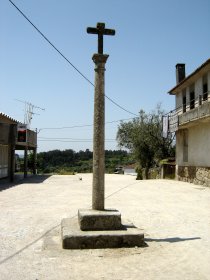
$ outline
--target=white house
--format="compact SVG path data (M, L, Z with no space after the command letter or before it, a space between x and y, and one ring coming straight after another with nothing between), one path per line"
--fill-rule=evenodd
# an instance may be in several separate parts
M209 59L188 76L185 76L185 64L176 64L176 71L177 85L170 90L168 94L175 95L176 99L176 109L171 114L171 118L169 115L169 131L171 126L171 130L176 132L176 178L179 180L187 181L208 186L210 186L210 59Z

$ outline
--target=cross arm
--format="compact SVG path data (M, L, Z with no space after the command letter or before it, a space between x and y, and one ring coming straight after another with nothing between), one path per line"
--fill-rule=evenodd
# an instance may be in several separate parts
M115 35L115 30L111 29L104 29L104 35Z
M99 34L101 33L103 35L115 35L115 30L111 29L102 29L102 32L99 32L101 31L97 28L89 27L87 29L87 33L92 34Z
M87 28L87 33L92 34L98 34L98 29L90 27Z

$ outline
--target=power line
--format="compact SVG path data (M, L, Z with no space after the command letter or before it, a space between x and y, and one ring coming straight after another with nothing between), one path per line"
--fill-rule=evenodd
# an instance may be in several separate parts
M78 128L91 127L94 125L92 124L87 124L83 125L78 125L63 127L51 127L41 128L40 127L39 132L42 130L54 130L69 129ZM135 119L133 118L126 118L128 119L123 119L111 121L104 123L107 124L116 123L118 122L130 120Z
M67 56L64 56L52 42L38 29L29 19L14 3L10 0L9 1L20 13L36 30L54 49L71 65L80 75L92 85L94 86L94 84L78 70L66 57Z
M67 140L82 141L93 141L93 139L80 139L76 138L60 137L38 137L38 139L43 140ZM105 139L105 141L116 141L116 139Z
M137 117L138 115L134 113L133 113L128 110L124 108L120 105L114 101L109 97L106 95L104 96L115 105L124 111L128 113Z
M39 141L46 142L56 142L71 143L79 143L77 142L84 143L91 143L94 141L92 140L78 140L80 141L76 140L64 140L48 139L49 140L45 139L39 139ZM114 142L117 140L105 140L105 142Z
M35 29L54 49L71 65L74 69L76 71L89 83L94 87L96 86L72 63L49 39L38 29L24 13L10 0L9 1L19 12ZM106 94L105 96L106 98L115 105L124 111L130 114L137 116L137 114L133 113L128 110L124 108L109 97Z

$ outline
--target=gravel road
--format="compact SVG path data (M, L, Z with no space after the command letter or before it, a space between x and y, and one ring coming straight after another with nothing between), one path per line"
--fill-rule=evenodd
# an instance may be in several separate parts
M106 175L105 185L106 191L106 208L114 208L120 211L123 220L132 222L144 231L147 248L132 248L85 250L65 250L61 249L60 232L60 223L63 218L77 216L78 208L90 208L91 202L92 174L82 174L71 176L38 176L29 178L13 185L0 183L0 280L49 280L84 279L88 280L111 279L116 280L129 279L158 280L162 279L199 280L210 279L210 189L208 188L187 183L169 180L150 180L136 181L135 177L127 175Z

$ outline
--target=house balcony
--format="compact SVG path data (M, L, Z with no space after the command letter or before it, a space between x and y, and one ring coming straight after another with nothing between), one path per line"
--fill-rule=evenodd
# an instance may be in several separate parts
M185 128L196 125L201 122L203 122L210 121L210 98L207 94L207 97L204 101L201 97L197 100L192 100L188 106L183 106L183 109L181 113L180 110L176 113L178 113L178 124L179 128ZM186 112L182 112L185 111L185 107L186 108Z
M37 132L36 132L32 130L27 129L27 141L25 142L18 142L17 140L16 144L16 148L17 150L21 150L25 147L32 148L32 149L37 147Z
M192 126L196 125L202 122L206 122L210 121L210 94L209 92L202 96L199 96L199 99L193 100L191 100L189 104L183 104L183 106L178 108L173 111L170 112L168 116L169 120L169 130L170 132L174 132L178 130L179 129L183 129Z

